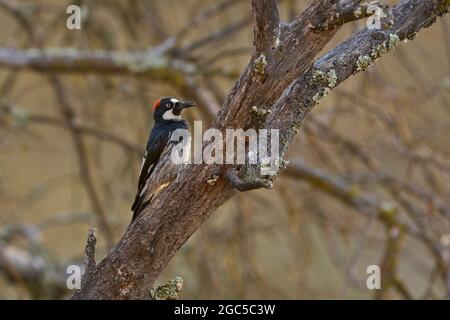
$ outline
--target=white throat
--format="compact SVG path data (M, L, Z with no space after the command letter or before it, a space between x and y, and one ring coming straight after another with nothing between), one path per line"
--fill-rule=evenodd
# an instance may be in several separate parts
M165 111L162 116L163 119L166 120L174 120L178 121L182 120L181 113L180 115L176 115L174 114L172 109Z

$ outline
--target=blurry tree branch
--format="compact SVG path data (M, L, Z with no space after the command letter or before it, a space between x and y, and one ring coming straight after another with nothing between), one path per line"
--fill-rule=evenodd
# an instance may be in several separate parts
M0 229L0 272L5 276L7 280L25 287L34 299L60 299L68 294L68 289L66 283L66 265L60 263L51 257L50 253L44 250L42 243L42 233L43 229L49 226L52 222L48 220L49 224L44 223L39 226L34 226L23 224L16 224L7 226ZM14 239L20 237L27 241L27 246L17 246L12 243ZM71 213L64 216L67 218L79 218L77 213ZM70 264L82 265L80 262L67 262Z
M350 22L366 18L371 16L377 13L377 8L387 16L389 6L385 4L380 1L372 1L368 3L357 5L355 4L361 1L354 0L345 1L337 2L336 6L338 7L336 14L326 17L325 16L325 20L315 25L318 31L323 31L331 29L336 28Z
M23 125L32 124L37 124L70 130L75 129L81 134L91 136L117 145L128 151L134 152L140 155L144 152L144 148L141 146L117 134L103 130L97 126L91 125L86 125L75 119L68 121L62 118L35 114L30 114L23 109L9 104L4 101L0 100L0 117L3 115L7 115L12 117Z
M197 69L193 64L174 59L169 59L163 56L157 46L155 49L151 49L140 52L118 52L97 50L95 51L82 51L74 49L33 49L23 50L8 48L0 48L0 66L15 69L29 69L49 73L62 73L66 72L73 73L75 72L102 73L106 74L111 73L130 75L146 76L176 82L180 75L196 73Z
M285 173L291 178L299 179L341 201L371 219L377 219L385 228L387 239L384 256L381 263L383 272L383 290L376 293L376 298L383 298L391 287L406 299L414 298L399 278L397 269L401 239L406 234L423 242L435 259L438 274L442 275L447 283L450 276L447 266L448 250L433 238L423 221L427 214L424 210L420 210L418 205L407 200L402 193L411 191L409 186L402 185L392 177L385 176L381 178L386 182L394 195L395 202L391 200L384 201L362 190L355 180L347 180L332 175L319 169L310 167L299 161L292 161ZM416 224L412 225L400 219L400 212L402 208L408 214ZM432 200L424 198L425 204Z
M67 293L65 269L54 265L50 265L50 262L46 260L41 256L12 245L0 243L0 271L12 282L23 284L29 291L32 297L36 299L45 298L60 299Z
M95 214L96 214L109 246L113 246L113 235L107 219L107 214L93 181L93 176L91 168L88 163L89 161L86 146L83 140L83 136L76 126L71 125L75 119L75 113L66 93L61 80L54 76L50 76L50 81L53 87L62 113L69 126L75 148L78 158L80 173L84 183Z

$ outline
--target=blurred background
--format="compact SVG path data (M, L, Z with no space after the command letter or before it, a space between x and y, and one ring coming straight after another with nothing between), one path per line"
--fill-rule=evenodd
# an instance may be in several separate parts
M68 265L82 263L88 226L98 227L98 262L122 235L131 218L130 206L134 197L141 157L152 122L151 105L159 98L169 96L196 101L199 107L188 112L189 121L202 119L206 128L251 56L253 39L251 8L247 0L144 0L122 1L0 0L0 299L63 299L69 297L65 272ZM275 182L275 188L239 194L213 214L181 249L161 276L159 283L179 276L185 279L181 299L412 299L450 299L450 34L450 21L448 15L374 64L369 70L351 78L333 92L309 116L289 152L290 168ZM88 58L84 64L51 65L52 54L73 57L89 51L91 60L103 54L109 62L93 66ZM288 21L301 12L311 1L283 0L279 5L283 20ZM67 30L66 9L71 3L82 7L82 30ZM324 53L366 25L364 20L345 26L325 49ZM369 290L366 286L368 265L381 266L382 290ZM33 68L19 65L26 58L35 59ZM144 62L138 65L131 62L143 58ZM110 69L113 64L120 64L122 68Z

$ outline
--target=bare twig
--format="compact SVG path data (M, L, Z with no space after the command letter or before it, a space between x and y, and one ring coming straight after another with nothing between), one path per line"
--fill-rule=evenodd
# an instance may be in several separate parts
M85 276L87 280L92 273L96 265L95 259L96 245L97 241L96 236L96 229L94 228L89 228L85 250Z
M189 74L193 74L197 71L195 65L174 59L169 59L161 55L158 51L147 50L136 52L92 51L81 51L74 49L34 49L22 50L6 48L0 48L0 66L13 69L30 69L47 73L65 73L63 72L118 74L144 76L152 77L168 81L177 82L173 80L180 79L180 75Z

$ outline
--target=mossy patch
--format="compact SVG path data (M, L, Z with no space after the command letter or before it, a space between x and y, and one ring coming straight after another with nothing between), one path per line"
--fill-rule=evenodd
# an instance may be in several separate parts
M388 53L393 51L400 42L400 38L395 34L389 34L388 40L384 41L384 42L373 47L369 55L364 55L358 56L355 66L354 73L363 71L367 70L372 63L379 58L384 55Z
M207 183L212 186L216 184L216 183L219 179L219 176L215 174L211 175L209 178L208 176Z
M255 64L254 70L259 74L263 75L265 74L265 70L267 65L267 61L265 56L266 55L262 54L256 59Z
M178 298L178 293L182 291L184 281L181 277L177 277L173 280L170 280L159 286L151 292L151 297L155 300L177 300Z
M363 56L359 56L357 61L356 64L356 69L358 72L367 70L372 63L372 60L370 56L365 55Z

